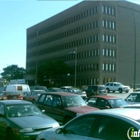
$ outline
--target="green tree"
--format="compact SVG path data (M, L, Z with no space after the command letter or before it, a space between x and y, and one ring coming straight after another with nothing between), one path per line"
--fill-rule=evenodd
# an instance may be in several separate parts
M38 72L38 77L40 82L43 82L44 77L46 77L48 79L53 79L58 82L58 80L60 80L63 75L67 75L69 73L73 73L73 70L68 66L70 65L67 65L64 61L60 60L57 61L56 59L56 61L52 60L48 61L45 63L41 65L40 66Z
M8 80L9 81L13 79L23 79L24 75L26 72L26 70L24 68L20 67L19 67L16 65L11 65L5 68L3 68L3 72L1 74L2 78L4 78Z

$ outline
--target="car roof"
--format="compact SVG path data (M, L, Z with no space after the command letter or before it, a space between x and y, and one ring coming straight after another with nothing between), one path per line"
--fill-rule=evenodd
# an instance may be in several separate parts
M0 103L7 104L5 105L16 104L31 104L33 103L23 100L1 100Z
M110 109L98 110L93 112L87 113L90 114L98 114L96 115L100 114L104 115L108 115L113 116L111 115L120 116L124 116L128 118L130 118L134 120L140 120L140 113L138 113L140 110L140 109L136 108L120 108L116 109Z
M93 97L101 98L108 99L122 99L119 97L114 96L102 95L98 95L96 96L90 96Z
M80 96L78 95L73 93L65 92L49 92L45 93L41 93L44 94L49 94L54 95L67 96Z

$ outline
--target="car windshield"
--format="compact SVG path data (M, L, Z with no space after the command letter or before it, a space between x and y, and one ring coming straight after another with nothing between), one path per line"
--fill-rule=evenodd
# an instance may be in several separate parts
M31 104L19 104L21 105L17 104L19 105L7 105L6 108L8 116L9 117L20 117L31 116L42 115L41 111L35 106Z
M110 99L108 100L110 104L111 104L113 108L115 108L127 105L127 101L126 103L123 99Z
M100 91L101 90L104 90L107 89L103 86L99 86Z
M80 97L82 96L65 96L61 99L63 99L64 107L68 107L81 106L85 106L86 105L85 101Z

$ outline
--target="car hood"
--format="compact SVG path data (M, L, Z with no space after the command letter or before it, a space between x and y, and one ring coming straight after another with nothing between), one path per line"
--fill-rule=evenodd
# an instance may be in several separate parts
M90 112L97 110L99 110L99 109L94 107L88 106L79 106L75 107L67 107L66 110L72 111L72 112L84 114Z
M22 128L32 127L33 128L37 128L42 127L40 128L47 127L52 127L56 125L57 124L58 124L56 121L49 117L45 115L41 115L43 116L33 116L19 117L9 118L10 121L16 124Z

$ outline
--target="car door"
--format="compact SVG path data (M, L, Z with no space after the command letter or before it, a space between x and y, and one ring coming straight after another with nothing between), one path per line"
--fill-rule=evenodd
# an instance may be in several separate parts
M63 105L62 101L61 96L53 95L52 111L51 117L58 121L63 122L65 114Z
M6 128L8 124L7 125L6 115L5 108L4 110L4 106L1 102L0 104L0 135L5 135L6 133ZM2 115L4 116L1 116Z
M45 114L51 117L52 115L52 104L53 96L49 94L43 94L41 95L40 96L40 97L37 102L36 104L38 108L39 107L41 110L45 110Z

